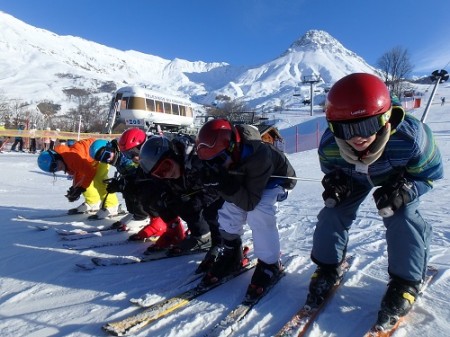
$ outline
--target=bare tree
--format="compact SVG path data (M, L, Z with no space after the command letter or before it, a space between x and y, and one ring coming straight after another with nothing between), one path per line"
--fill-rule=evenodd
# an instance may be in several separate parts
M4 124L7 126L8 126L10 117L9 112L9 105L8 100L4 94L4 92L2 91L0 91L0 122L6 123Z
M49 100L44 100L37 105L38 110L44 115L45 124L49 127L50 127L52 117L56 115L61 109L61 105L53 103L53 101Z
M381 69L383 78L385 82L393 93L399 97L401 97L405 87L404 81L414 68L410 61L410 58L408 50L402 47L398 46L383 54L377 62L377 66Z
M207 108L207 114L210 116L226 118L230 120L241 120L240 115L245 112L248 111L246 103L239 99L233 100L229 97L224 95L218 95L215 100L215 104Z
M83 132L100 132L105 121L107 117L109 102L102 103L99 98L87 93L86 95L78 96L79 102L78 106L69 110L67 114L69 116L69 120L73 121L72 129L75 131L77 127L80 116L81 116L82 126Z

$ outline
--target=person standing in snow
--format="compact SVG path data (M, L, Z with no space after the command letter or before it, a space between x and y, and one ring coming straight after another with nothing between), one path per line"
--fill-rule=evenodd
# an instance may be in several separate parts
M203 178L203 185L216 189L225 202L218 212L218 219L220 231L222 238L220 254L202 281L206 284L212 284L217 282L222 278L239 269L243 263L242 237L244 224L248 223L252 231L254 250L258 262L247 291L247 297L254 298L263 292L281 274L283 266L280 261L280 243L276 217L277 203L286 199L288 191L294 188L296 184L295 172L286 156L272 145L262 141L261 136L257 128L250 125L234 125L224 119L215 119L204 124L198 134L196 141L198 157L206 162ZM283 178L271 177L275 175Z
M144 172L150 177L157 180L165 186L161 193L156 195L158 199L156 205L158 213L167 223L171 223L171 219L179 217L186 222L189 233L179 244L173 246L170 251L171 254L181 254L187 251L203 249L208 251L196 272L202 272L207 270L217 255L217 248L221 241L217 220L217 211L221 206L223 201L215 190L205 188L201 179L203 164L196 154L194 139L187 135L178 134L165 136L151 136L144 144L140 152L139 163ZM150 190L146 195L150 202L144 201L144 206L154 204L155 192ZM158 248L159 240L154 244ZM150 252L156 247L150 246Z
M96 212L95 218L102 219L117 215L119 203L117 197L114 193L107 193L105 180L108 179L109 164L99 163L92 159L89 154L89 149L91 145L96 139L90 138L78 141L72 146L62 145L56 146L54 150L47 150L40 153L37 160L39 168L46 172L54 173L59 171L63 171L73 177L73 184L67 192L66 197L70 203L79 199L82 193L85 199L81 205L68 211L69 214Z
M311 279L307 301L310 306L319 305L333 286L342 276L340 266L345 258L351 225L356 217L358 208L374 187L373 198L385 225L388 251L388 271L390 278L387 290L382 300L377 324L384 327L393 316L401 317L408 313L416 298L427 267L432 228L421 216L418 210L420 196L431 190L433 181L443 177L442 159L429 127L410 115L406 114L401 106L392 104L389 91L384 83L372 74L356 73L344 77L335 83L328 94L326 105L326 116L329 127L322 136L318 151L321 169L325 175L322 181L325 206L320 212L314 234L311 257L317 268Z
M34 122L29 130L30 141L29 148L29 152L35 154L37 151L36 132L37 130L36 125Z
M14 143L12 144L11 151L14 152L24 152L23 147L24 143L23 138L21 135L22 134L24 129L25 129L25 126L21 124L20 126L19 124L18 131L19 135L15 137ZM16 148L18 145L18 150L16 150Z

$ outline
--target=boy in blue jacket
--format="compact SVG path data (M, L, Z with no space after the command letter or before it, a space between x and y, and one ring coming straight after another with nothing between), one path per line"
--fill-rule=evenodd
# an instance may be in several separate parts
M313 239L311 258L318 266L311 280L307 302L311 307L320 304L331 288L341 277L340 266L345 257L348 241L348 233L360 205L375 186L373 198L385 225L390 279L386 293L383 297L377 323L381 330L409 311L416 298L426 270L432 230L430 225L422 218L418 210L420 196L431 190L433 181L444 177L441 157L429 127L406 113L400 106L393 105L386 85L377 76L356 72L337 81L328 94L326 106L326 116L329 126L322 137L318 152L321 168L325 175L322 181L325 206L320 212Z

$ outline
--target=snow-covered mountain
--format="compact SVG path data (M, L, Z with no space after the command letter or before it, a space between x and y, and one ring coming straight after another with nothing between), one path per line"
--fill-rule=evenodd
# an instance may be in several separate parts
M346 74L359 71L368 72L376 72L362 58L347 49L327 32L314 30L309 31L295 42L277 58L255 67L237 67L221 62L210 63L177 59L169 60L136 51L123 51L73 36L60 36L49 31L31 26L3 12L0 12L0 89L8 98L19 98L29 102L38 102L46 99L62 105L63 111L70 102L64 90L75 88L84 89L108 99L115 88L130 85L141 85L156 90L189 98L198 103L210 105L218 94L228 95L232 98L241 98L251 107L291 104L299 99L293 96L304 76L315 75L320 76L324 81L317 85L327 86Z

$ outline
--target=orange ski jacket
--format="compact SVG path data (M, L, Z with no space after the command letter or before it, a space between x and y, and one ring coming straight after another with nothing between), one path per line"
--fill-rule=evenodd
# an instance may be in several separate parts
M89 149L91 145L95 140L95 138L90 138L75 142L75 144L71 146L63 145L59 145L55 147L55 151L62 157L66 167L66 173L73 176L73 186L76 187L80 186L87 189L93 180L99 163L89 156Z

